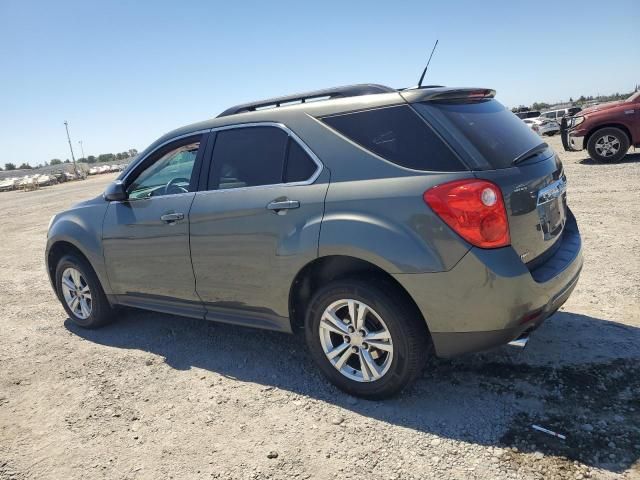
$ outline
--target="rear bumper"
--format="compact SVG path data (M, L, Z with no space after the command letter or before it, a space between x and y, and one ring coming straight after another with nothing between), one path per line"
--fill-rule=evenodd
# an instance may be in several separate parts
M434 344L436 354L441 357L448 357L487 349L507 343L536 328L564 304L577 284L583 261L580 235L574 217L570 215L558 250L545 263L530 271L511 247L489 250L472 248L454 268L447 272L420 274L399 274L393 275L405 288L413 298L427 322Z

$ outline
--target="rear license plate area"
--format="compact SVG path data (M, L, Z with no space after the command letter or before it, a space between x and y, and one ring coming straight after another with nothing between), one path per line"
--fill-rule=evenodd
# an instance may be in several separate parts
M564 227L566 220L567 203L566 200L566 181L562 178L538 191L537 208L540 220L540 225L544 240L551 240L561 233Z

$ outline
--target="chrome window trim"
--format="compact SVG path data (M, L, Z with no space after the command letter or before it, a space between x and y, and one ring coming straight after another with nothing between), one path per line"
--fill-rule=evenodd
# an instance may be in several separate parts
M307 180L296 182L290 182L233 188L225 189L203 190L207 192L230 191L235 191L259 188L287 186L300 186L313 184L321 174L324 166L318 157L299 136L284 124L277 122L264 121L266 122L256 122L236 124L227 125L211 129L211 132L215 132L241 128L262 127L271 127L280 128L302 148L317 166L316 170ZM214 160L212 151L212 162Z
M317 166L316 171L307 180L298 182L292 182L254 186L211 190L202 190L207 192L220 191L234 191L259 188L289 186L299 186L310 185L314 183L323 171L324 165L319 158L298 135L285 125L279 122L264 121L266 122L256 122L233 124L196 131L177 136L167 140L159 145L133 165L131 169L121 180L126 184L129 176L136 171L138 166L156 152L168 144L176 141L196 135L240 128L261 127L274 127L279 128L287 133L288 137L293 139L309 156ZM188 193L197 193L197 191ZM211 160L213 161L213 155Z

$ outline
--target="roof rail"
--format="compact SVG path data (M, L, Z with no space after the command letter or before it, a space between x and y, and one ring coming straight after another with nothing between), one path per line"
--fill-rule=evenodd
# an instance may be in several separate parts
M373 94L396 92L397 90L383 85L375 84L357 84L353 85L332 88L291 95L237 105L227 109L218 115L218 118L240 113L253 111L265 108L273 108L283 106L283 104L294 104L327 99L351 97Z

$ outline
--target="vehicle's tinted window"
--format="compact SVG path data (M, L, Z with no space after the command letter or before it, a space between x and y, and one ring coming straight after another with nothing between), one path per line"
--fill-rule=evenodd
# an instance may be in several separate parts
M517 156L542 143L541 138L501 104L495 100L479 101L480 102L462 103L429 102L415 105L417 110L433 116L450 132L458 132L464 136L480 154L487 163L486 167L478 167L487 169L508 168Z
M208 189L224 189L277 184L282 183L282 175L288 135L281 129L274 127L247 127L230 130L224 130L217 133L213 154L213 162L210 174Z
M401 166L419 170L436 171L458 171L466 169L450 149L425 123L409 106L404 105L323 117L323 121L348 138L385 159Z
M164 153L160 153L157 159L137 176L128 188L129 198L145 198L156 196L184 193L189 191L191 177L200 142L195 142L170 149Z
M299 182L307 180L314 174L318 167L317 165L297 142L290 138L284 180L286 183L295 182Z

